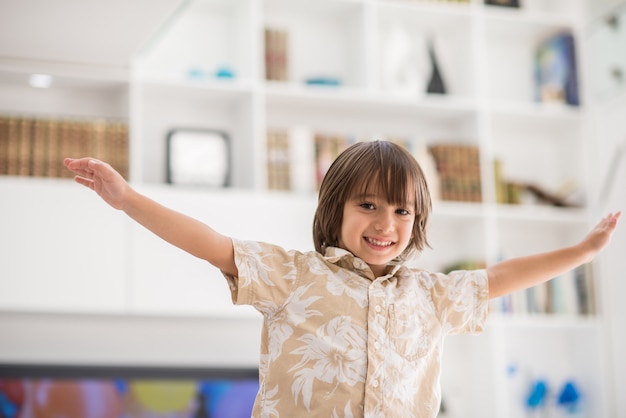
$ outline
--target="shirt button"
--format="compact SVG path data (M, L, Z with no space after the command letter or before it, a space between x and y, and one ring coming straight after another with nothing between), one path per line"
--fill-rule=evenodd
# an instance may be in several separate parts
M372 386L375 388L376 388L380 385L379 384L378 380L373 380L372 382Z
M378 350L380 349L380 344L379 342L375 342L374 347L377 351Z
M380 305L376 305L375 307L375 311L378 313L380 313L382 311L382 307Z

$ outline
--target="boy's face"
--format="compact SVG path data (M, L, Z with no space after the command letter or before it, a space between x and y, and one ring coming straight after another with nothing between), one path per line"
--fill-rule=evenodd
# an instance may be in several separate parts
M344 203L343 218L339 240L339 245L367 263L377 277L384 274L387 263L401 254L407 247L412 237L415 218L414 207L413 201L401 206L389 204L380 193L361 196L354 196Z

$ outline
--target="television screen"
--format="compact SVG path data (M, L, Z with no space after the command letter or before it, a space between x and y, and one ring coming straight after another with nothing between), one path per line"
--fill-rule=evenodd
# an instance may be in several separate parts
M249 418L259 385L257 369L213 369L145 368L46 366L0 366L0 418L220 418Z

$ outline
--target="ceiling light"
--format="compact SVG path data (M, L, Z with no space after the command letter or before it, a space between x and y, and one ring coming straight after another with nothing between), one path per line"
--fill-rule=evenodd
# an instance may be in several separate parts
M45 74L32 74L30 77L29 82L32 87L39 88L48 88L51 86L52 82L52 76Z

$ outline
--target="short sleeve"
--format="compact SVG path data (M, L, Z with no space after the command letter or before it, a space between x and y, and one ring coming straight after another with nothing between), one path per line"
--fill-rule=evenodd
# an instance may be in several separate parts
M441 321L444 331L450 334L463 333L471 333L476 334L482 332L487 318L489 303L488 283L486 269L468 271L454 271L448 274L436 274L432 289L433 299Z
M293 288L297 277L297 265L302 254L294 251L287 251L278 246L262 242L233 240L235 263L238 270L238 278L224 273L230 289L233 303L240 305L251 305L264 314L270 314L280 309L287 299Z

